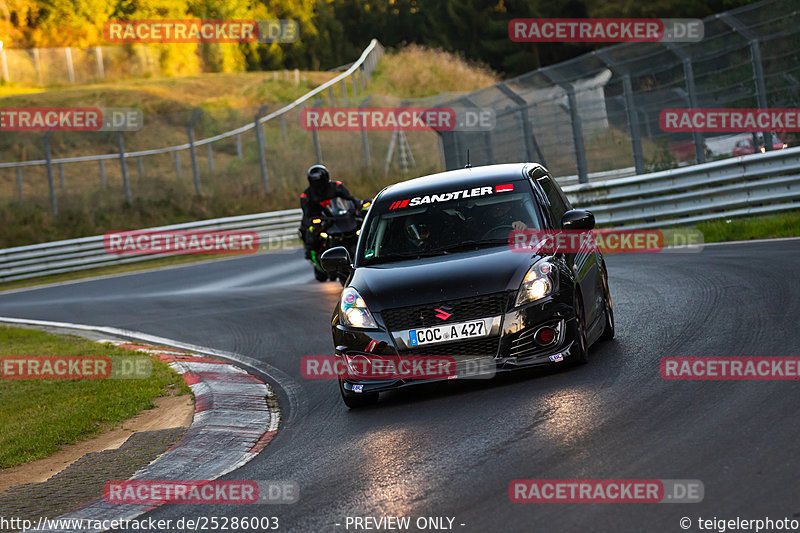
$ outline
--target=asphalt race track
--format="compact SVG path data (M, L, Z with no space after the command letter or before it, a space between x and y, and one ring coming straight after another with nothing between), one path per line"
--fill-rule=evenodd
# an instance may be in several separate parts
M338 283L317 284L299 252L268 254L0 295L0 315L121 327L247 355L283 372L278 388L284 417L280 433L259 457L226 478L256 480L296 480L300 486L300 502L286 506L164 506L148 515L157 518L212 516L279 516L281 531L345 531L346 516L455 517L454 531L680 531L680 518L800 518L799 443L800 384L796 381L664 381L659 374L659 360L666 356L800 356L800 286L797 282L800 240L708 246L702 253L631 254L607 256L617 325L617 339L593 346L588 366L562 371L529 373L482 382L453 382L384 396L377 407L350 412L340 400L336 382L301 378L300 359L306 355L332 354L330 315L340 290ZM699 479L705 484L705 501L693 504L513 504L507 495L510 481L525 478Z

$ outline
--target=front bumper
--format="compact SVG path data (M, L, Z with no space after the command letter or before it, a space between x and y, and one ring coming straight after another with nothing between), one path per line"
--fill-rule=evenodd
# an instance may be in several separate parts
M571 293L561 292L537 302L516 308L491 318L490 336L473 341L462 341L436 344L410 349L403 340L405 331L391 332L384 328L367 330L343 326L334 319L333 330L336 357L342 359L346 356L385 356L398 357L424 355L457 356L459 361L468 361L470 357L491 358L494 364L489 375L465 377L460 379L485 379L495 374L535 367L553 367L565 364L573 358L576 349L577 327ZM345 394L380 392L456 378L388 379L344 379L341 384ZM537 344L533 338L536 331L545 326L552 326L557 332L556 338L551 344L544 346ZM379 313L374 313L376 320L383 326ZM357 392L352 389L357 384Z

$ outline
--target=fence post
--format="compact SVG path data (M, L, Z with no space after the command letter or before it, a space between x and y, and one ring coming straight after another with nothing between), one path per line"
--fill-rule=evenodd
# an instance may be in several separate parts
M175 156L176 174L177 179L180 180L181 178L181 166L180 155L178 150L177 149L174 153Z
M689 106L693 109L697 109L698 105L693 68L690 55L679 48L673 43L663 43L665 47L677 56L682 62L683 67L687 94L688 92ZM706 163L705 150L705 143L703 134L697 131L693 131L693 139L697 163Z
M98 162L102 188L106 188L107 185L104 164L104 160L99 158Z
M58 166L59 179L60 187L63 191L65 188L65 180L63 168L63 163L59 163Z
M23 187L21 169L20 167L16 167L15 170L17 190L18 190L18 198L20 201L23 200Z
M601 50L593 53L615 74L621 75L623 86L623 93L631 140L634 164L637 175L645 172L640 130L639 125L638 114L635 103L630 73L619 68L618 62Z
M3 79L7 82L11 81L10 80L8 69L7 58L5 48L4 50L0 44L0 70L2 73Z
M282 140L284 144L288 143L287 127L284 113L280 115L280 120L281 130Z
M491 130L481 132L486 147L488 164L494 164L494 155L492 143L492 134ZM477 109L481 109L477 105L466 97L463 97L459 99L465 103L467 107Z
M104 66L102 50L101 46L95 46L95 54L97 62L98 74L101 79L105 78Z
M527 102L502 82L496 86L502 92L518 106L518 110L522 123L525 143L526 159L532 162L535 156L543 166L547 166L542 152L537 142L531 125Z
M50 145L50 138L53 133L52 129L46 133L43 140L44 148L44 153L46 161L46 168L51 208L54 215L58 215L58 207L53 178L51 150Z
M33 51L34 64L37 77L37 84L41 84L42 80L41 71L40 57L40 53L39 48L34 48Z
M354 99L358 96L358 90L357 79L358 69L355 69L351 75L352 89L352 93Z
M759 108L763 110L768 108L767 95L764 78L762 58L760 50L760 43L758 34L757 34L728 13L724 13L718 16L724 22L733 29L739 33L749 41L751 52L751 60L755 85L757 102ZM761 132L763 136L765 152L773 150L773 145L772 140L773 132ZM757 151L758 145L754 143L754 147Z
M348 97L347 92L347 85L345 80L343 80L339 83L341 83L342 95L342 106L346 106Z
M329 100L330 106L335 106L335 98L333 88L333 86L329 86L328 89Z
M316 128L312 128L312 135L314 146L316 158L316 164L322 164L322 158L321 149L318 132ZM319 98L315 96L315 107L320 107L320 102Z
M299 73L299 69L295 68L294 71L294 81L295 85L299 85L300 80Z
M243 155L241 139L241 135L237 134L235 137L236 150L239 161L243 161Z
M212 143L210 142L206 144L207 148L207 152L209 168L209 171L212 172L214 171L214 167L213 152Z
M75 83L75 75L73 66L73 62L72 55L70 46L65 48L65 53L68 75L70 83Z
M694 76L692 63L690 57L687 55L682 58L688 94L690 102L690 106L694 109L698 109L698 104ZM706 163L705 150L705 143L703 134L698 131L694 131L693 136L697 163Z
M257 148L259 156L259 164L261 180L265 191L269 190L268 182L268 178L265 153L264 150L265 148L263 138L263 131L259 119L266 112L268 105L262 105L254 117L254 128L256 136Z
M124 191L127 205L132 205L132 200L127 170L127 166L125 156L123 133L122 131L117 131L117 136L119 155Z
M137 166L138 176L141 180L144 176L143 158L144 157L141 156L137 157Z
M566 80L559 74L555 72L550 68L545 69L541 69L542 73L554 83L562 88L567 94L573 137L573 141L577 163L577 171L579 183L588 183L588 175L585 148L583 139L581 118L579 113L574 85Z
M588 174L585 149L582 132L582 125L577 102L574 86L571 84L566 88L567 92L571 118L573 135L573 140L575 148L577 163L577 167L579 183L588 183Z
M633 153L634 165L637 174L643 174L645 170L638 118L638 113L636 112L634 96L630 74L626 74L623 78L623 88L625 97L626 109L629 125Z
M187 132L190 149L190 157L195 189L197 196L202 194L198 171L193 132L193 127L195 123L199 118L202 112L201 110L196 109L193 114L187 126Z
M367 130L364 128L364 124L363 120L360 121L361 127L361 138L365 164L367 168L371 167L371 163L370 148L368 140ZM359 108L364 108L369 101L373 97L370 95L363 100L359 106Z

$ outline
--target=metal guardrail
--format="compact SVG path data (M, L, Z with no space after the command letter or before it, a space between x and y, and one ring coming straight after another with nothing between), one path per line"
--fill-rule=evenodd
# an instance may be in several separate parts
M0 282L12 281L95 268L110 265L120 265L164 257L164 254L123 255L108 253L104 247L103 235L5 249L0 251ZM260 250L292 248L295 241L299 244L298 229L301 218L301 209L291 209L282 211L222 218L150 228L141 231L226 231L239 230L256 232L259 237Z
M628 167L614 170L596 172L588 174L588 182L606 181L607 180L616 178L627 177L636 175L635 168L633 167ZM561 187L580 183L579 182L579 175L570 175L568 176L554 177Z
M594 213L598 224L613 227L660 227L689 224L711 219L752 214L765 214L800 208L800 147L737 157L693 166L601 182L566 186L564 190L575 206L587 207Z
M750 155L660 172L593 183L565 186L564 190L574 205L591 208L599 225L616 227L665 227L719 218L755 214L764 214L800 208L800 147ZM160 254L128 256L105 252L102 235L0 250L0 282L11 281L99 267L143 261L164 256ZM299 209L231 217L151 228L142 231L205 230L246 230L258 232L261 250L290 247L295 240L302 213Z

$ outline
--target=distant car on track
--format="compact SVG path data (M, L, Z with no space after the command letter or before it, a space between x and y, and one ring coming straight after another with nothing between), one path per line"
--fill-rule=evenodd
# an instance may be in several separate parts
M493 358L496 373L535 366L586 363L589 346L599 339L614 338L614 320L606 266L601 252L592 244L573 252L544 253L511 251L508 237L513 228L552 231L594 229L595 221L591 212L574 208L544 166L530 163L471 167L414 179L387 187L376 196L362 228L354 259L343 247L328 250L321 258L323 268L349 277L332 317L332 330L336 357L346 364L360 357L452 356ZM352 379L348 376L339 380L342 398L350 408L376 403L380 392L431 381L427 379Z
M732 151L732 156L737 156L753 154L757 151L754 145L752 135L751 135L737 141ZM774 134L772 134L772 150L778 150L787 148L787 145L779 138ZM758 149L762 154L766 151L765 149L764 138L762 134L758 134Z

